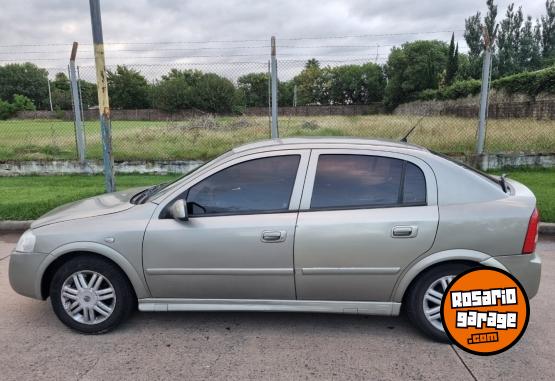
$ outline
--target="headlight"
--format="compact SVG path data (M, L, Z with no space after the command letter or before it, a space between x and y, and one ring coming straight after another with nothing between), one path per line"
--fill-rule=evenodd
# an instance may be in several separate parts
M28 253L32 252L34 250L36 239L36 237L31 230L27 230L20 238L16 246L16 250L17 252Z

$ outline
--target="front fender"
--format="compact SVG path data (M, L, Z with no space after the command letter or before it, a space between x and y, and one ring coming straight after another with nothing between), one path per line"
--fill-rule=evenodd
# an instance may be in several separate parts
M414 262L405 269L399 278L394 288L392 296L392 301L397 302L402 302L403 297L408 287L415 278L426 269L432 266L443 262L460 261L469 261L486 266L499 268L506 271L508 270L498 261L493 257L484 253L472 250L462 249L454 249L439 252L426 256Z
M52 262L65 255L69 255L76 252L91 252L108 258L117 264L126 275L130 281L138 298L143 298L150 297L150 293L142 277L138 274L136 270L124 256L110 247L94 242L73 242L61 246L52 251L44 260L39 267L37 276L35 282L35 291L36 295L41 295L41 289L42 279L46 270Z

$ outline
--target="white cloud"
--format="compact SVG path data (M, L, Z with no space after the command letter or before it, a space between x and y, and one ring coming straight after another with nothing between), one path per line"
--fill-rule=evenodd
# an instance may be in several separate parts
M280 59L299 60L312 56L322 59L335 60L364 57L384 59L392 45L420 38L436 38L448 41L451 33L389 36L370 36L363 38L319 40L294 40L299 37L316 37L369 34L391 34L413 32L464 30L464 19L479 10L485 15L485 0L284 0L280 1L232 0L210 0L196 1L174 0L135 0L131 1L101 1L104 35L105 42L126 42L134 44L107 45L107 60L109 64L128 63L149 63L164 62L164 66L176 62L224 62L228 61L259 62L262 71L268 58L270 35L277 35ZM80 66L92 65L91 31L88 1L38 0L4 1L0 15L0 45L18 45L9 47L0 47L0 60L13 59L27 59L45 67L56 66L62 68L66 67L72 40L81 43L78 55ZM525 13L538 18L544 11L544 0L525 1L515 1L517 6L522 5ZM144 42L209 41L250 40L236 43L137 45ZM498 1L500 18L504 13L509 1ZM238 63L227 71L242 71ZM463 47L462 33L458 32L456 36ZM340 48L336 45L348 45L350 48ZM59 43L68 44L63 46L49 45ZM20 46L28 44L44 46ZM24 53L31 51L47 53ZM256 49L244 47L262 47Z

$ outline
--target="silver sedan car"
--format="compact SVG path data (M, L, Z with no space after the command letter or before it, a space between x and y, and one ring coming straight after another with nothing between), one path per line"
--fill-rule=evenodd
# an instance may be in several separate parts
M419 329L437 340L446 340L440 316L441 297L449 282L462 271L479 265L509 270L522 284L529 297L533 297L539 288L541 261L535 252L538 224L536 199L528 188L513 180L489 176L423 148L403 143L371 140L334 138L270 140L238 147L173 182L144 189L135 189L98 196L59 207L35 221L20 239L10 259L10 281L15 292L44 301L49 297L57 317L68 326L83 333L102 333L121 323L137 306L142 311L289 311L398 316L402 307Z

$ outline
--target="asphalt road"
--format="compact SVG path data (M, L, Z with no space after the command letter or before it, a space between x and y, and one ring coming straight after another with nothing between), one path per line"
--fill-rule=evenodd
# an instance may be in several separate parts
M555 240L542 239L538 247L544 263L540 293L531 302L531 319L526 333L518 344L505 353L490 357L474 356L448 345L432 342L420 335L404 317L393 318L340 315L278 313L136 313L131 320L112 333L98 336L86 336L69 331L54 315L49 303L26 298L13 293L8 282L8 256L18 237L14 234L0 235L0 348L0 380L55 379L71 380L114 379L122 380L187 379L437 379L467 380L512 379L555 380L555 327L552 298L555 293Z

